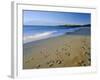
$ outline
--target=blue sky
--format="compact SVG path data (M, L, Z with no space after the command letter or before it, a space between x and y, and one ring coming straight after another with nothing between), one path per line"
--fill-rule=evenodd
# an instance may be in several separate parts
M72 24L90 24L91 22L91 14L87 13L77 13L71 12L73 13L69 12L56 12L52 11L54 12L50 11L38 11L24 10L23 13L23 24L26 25L57 25Z

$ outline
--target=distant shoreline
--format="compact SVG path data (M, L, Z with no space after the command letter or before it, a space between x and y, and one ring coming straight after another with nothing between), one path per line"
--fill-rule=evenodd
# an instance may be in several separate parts
M79 28L81 29L77 30L76 31L71 33L71 32L65 34L70 35L91 35L91 28L90 27L86 27L84 28Z
M26 27L31 26L53 26L66 27L90 27L92 25L90 24L79 25L77 24L66 24L62 25L22 25Z

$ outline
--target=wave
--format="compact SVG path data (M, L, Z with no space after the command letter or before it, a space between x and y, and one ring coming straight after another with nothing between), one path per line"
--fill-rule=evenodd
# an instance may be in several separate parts
M26 43L38 40L44 39L48 38L52 36L52 34L56 33L58 31L47 31L49 32L44 32L32 35L24 36L24 43Z
M39 40L46 39L52 37L60 36L61 35L66 34L70 32L73 33L75 31L81 29L79 28L71 28L69 29L59 29L51 31L47 31L41 32L37 31L40 33L34 33L36 34L32 33L34 34L24 35L24 36L23 40L24 44L30 42ZM34 32L34 31L33 30L33 32Z

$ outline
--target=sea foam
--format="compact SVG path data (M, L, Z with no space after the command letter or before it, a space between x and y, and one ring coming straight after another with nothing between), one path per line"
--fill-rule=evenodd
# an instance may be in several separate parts
M32 42L33 41L44 39L51 37L53 34L57 32L58 31L47 31L49 32L44 32L32 35L30 35L24 36L23 41L24 39L24 43Z

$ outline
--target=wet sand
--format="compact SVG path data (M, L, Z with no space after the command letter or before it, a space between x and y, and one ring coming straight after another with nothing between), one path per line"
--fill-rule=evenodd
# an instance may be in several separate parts
M28 69L45 68L50 68L67 67L75 67L90 66L91 64L91 58L90 47L91 49L90 44L90 37L88 34L87 36L81 35L64 35L62 36L56 37L48 39L42 40L41 40L37 42L36 43L32 42L28 44L24 44L23 49L23 69Z

